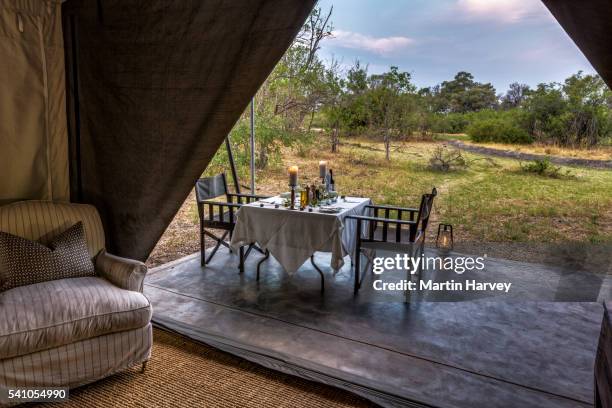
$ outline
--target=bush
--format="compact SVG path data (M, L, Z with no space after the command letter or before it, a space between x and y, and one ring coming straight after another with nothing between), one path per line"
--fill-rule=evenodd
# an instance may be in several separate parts
M493 142L513 144L528 144L534 142L528 132L516 125L501 119L485 119L473 123L468 127L467 132L472 141L479 143L486 142Z
M465 132L466 127L470 124L469 119L466 114L458 113L449 113L447 114L434 114L431 120L431 127L433 132L438 133L450 133L454 134L461 133Z
M447 172L467 168L467 163L460 150L453 148L449 148L445 145L436 147L429 161L431 170Z
M527 164L520 163L521 169L525 172L530 173L534 173L541 176L553 178L571 178L574 176L568 168L564 172L561 167L553 165L547 157L543 159L539 159L526 163Z

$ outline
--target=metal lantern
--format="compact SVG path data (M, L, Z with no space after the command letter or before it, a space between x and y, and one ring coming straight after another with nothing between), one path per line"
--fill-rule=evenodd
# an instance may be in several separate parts
M438 227L436 242L436 247L440 249L452 250L454 245L453 230L453 226L449 224L444 224L440 223Z

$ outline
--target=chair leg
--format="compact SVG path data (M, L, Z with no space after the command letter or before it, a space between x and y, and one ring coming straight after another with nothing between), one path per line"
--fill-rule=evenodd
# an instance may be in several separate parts
M201 242L200 243L201 249L200 247L201 255L201 266L205 266L206 264L205 254L206 250L205 241L205 235L203 231L201 231L200 238Z
M215 246L206 260L206 263L209 263L213 257L215 255L221 244L221 240L218 240Z
M144 373L146 369L148 361L144 361L142 364L141 371L141 373Z
M360 261L361 255L360 248L359 248L355 250L354 271L354 295L357 295L361 285L361 281L360 277L361 273L360 268Z
M244 248L241 246L239 250L239 259L240 257L239 264L239 269L240 273L243 273L244 271L244 265L245 259L244 252Z

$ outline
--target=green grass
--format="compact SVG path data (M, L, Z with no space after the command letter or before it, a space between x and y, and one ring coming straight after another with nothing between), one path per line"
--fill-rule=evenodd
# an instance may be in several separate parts
M433 138L436 141L447 141L452 140L469 141L471 140L469 136L466 134L452 134L438 133L440 134L435 134Z
M284 190L286 182L285 166L296 164L300 166L300 180L316 180L318 159L325 159L334 170L337 188L341 194L372 197L375 203L417 207L422 194L437 186L439 194L435 202L433 222L449 222L455 226L459 239L479 241L523 241L558 242L563 241L612 242L612 171L572 167L572 178L550 178L523 172L517 160L496 158L484 160L484 156L465 153L471 165L465 170L449 173L433 171L428 168L429 157L437 144L433 142L400 143L393 146L390 163L386 161L382 144L365 140L353 141L340 147L340 152L334 155L327 150L327 144L323 140L307 154L298 156L290 151L284 152L283 165L258 174L258 182L269 194Z

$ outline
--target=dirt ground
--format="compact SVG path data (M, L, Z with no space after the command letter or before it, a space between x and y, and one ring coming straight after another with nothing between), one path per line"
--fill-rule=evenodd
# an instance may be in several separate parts
M191 254L199 251L200 247L199 238L199 228L197 210L194 190L183 204L174 219L165 232L148 259L146 263L148 267L154 267ZM212 239L207 239L207 245L213 245Z

